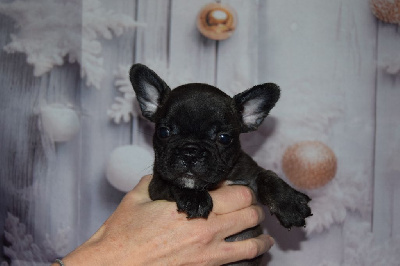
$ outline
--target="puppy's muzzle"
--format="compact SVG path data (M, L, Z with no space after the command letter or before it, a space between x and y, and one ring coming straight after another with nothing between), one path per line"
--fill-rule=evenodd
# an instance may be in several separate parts
M207 154L207 151L196 145L192 144L187 144L189 145L186 145L182 148L181 149L180 153L183 160L187 165L192 165L202 161L206 158Z
M204 174L207 168L205 164L206 160L209 155L208 151L199 145L195 144L186 144L176 148L174 152L175 162L175 169L182 174L193 175Z

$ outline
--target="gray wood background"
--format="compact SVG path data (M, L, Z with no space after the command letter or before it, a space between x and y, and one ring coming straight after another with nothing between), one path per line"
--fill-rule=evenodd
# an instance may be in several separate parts
M282 173L279 162L269 152L279 140L278 133L283 131L289 144L300 140L317 139L326 142L334 151L338 159L338 177L352 179L354 175L361 175L367 187L365 198L370 201L363 215L350 211L345 220L356 225L359 220L368 222L377 244L400 235L400 122L400 75L389 75L382 67L382 63L400 52L400 35L398 26L379 22L371 13L368 0L336 1L223 0L238 11L239 24L235 33L230 39L218 42L201 37L195 26L195 19L201 7L212 1L200 0L130 0L102 1L103 5L118 12L131 16L146 25L119 37L102 41L106 75L99 90L87 87L80 77L80 65L67 63L40 77L33 77L33 67L26 63L25 54L0 52L0 148L0 246L6 244L2 234L7 213L11 213L27 226L26 230L39 243L49 237L57 243L62 228L69 232L62 250L69 251L88 238L107 219L124 195L109 185L105 177L105 166L111 152L117 147L132 143L147 145L149 130L146 122L140 121L139 135L133 123L115 125L106 115L107 109L120 94L114 87L114 71L121 65L129 65L136 61L147 64L156 62L161 67L168 68L172 75L181 75L192 81L214 84L232 95L259 83L274 82L281 86L283 95L267 124L276 123L274 134L267 125L258 132L243 137L245 149L262 165ZM324 260L340 264L343 260L343 241L346 231L342 223L336 224L321 233L306 236L302 230L282 231L272 219L265 224L266 229L276 237L277 244L266 259L270 265L323 265ZM71 103L78 112L81 124L79 134L68 142L54 144L39 131L37 109L45 103ZM0 14L0 48L10 42L10 34L16 31L13 20ZM331 112L333 106L340 107L340 112L328 123L329 114L307 123L294 124L290 118L309 112L315 112L315 117ZM311 126L312 121L326 125L322 131ZM316 106L311 101L320 98L322 104ZM303 93L307 87L310 95Z

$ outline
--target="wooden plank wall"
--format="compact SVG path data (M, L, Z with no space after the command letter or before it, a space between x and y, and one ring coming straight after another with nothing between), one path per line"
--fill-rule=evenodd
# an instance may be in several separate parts
M399 27L378 22L370 12L368 1L309 1L249 0L221 0L237 10L239 18L238 28L230 39L219 42L203 38L195 28L195 19L199 10L211 0L124 0L112 1L101 0L104 6L132 17L147 25L113 40L102 40L106 74L100 90L88 88L80 78L79 64L65 64L40 77L33 77L32 67L25 63L25 55L0 52L0 122L1 126L0 135L0 233L9 210L28 226L28 231L38 239L44 239L46 234L55 237L63 227L73 232L67 242L67 251L88 238L115 209L123 194L110 186L105 177L105 166L111 152L117 147L131 143L139 144L149 142L147 123L140 119L132 123L115 125L106 115L106 110L120 94L114 88L114 72L121 65L129 65L135 62L157 65L161 69L168 69L174 75L183 75L187 81L214 84L232 95L256 84L264 82L276 82L281 86L283 95L271 118L260 131L243 137L246 149L262 165L280 172L280 163L267 153L274 138L272 131L285 133L292 142L310 138L322 140L335 150L339 163L338 175L355 174L364 176L366 186L370 188L370 208L362 218L371 222L371 229L380 242L399 234L400 210L397 203L400 199L399 165L400 151L400 126L399 122L400 77L386 72L381 66L386 59L398 53L400 41ZM295 261L307 265L317 265L324 260L341 262L343 258L343 230L341 225L334 226L324 233L307 238L301 230L289 233L272 224L276 221L266 221L267 230L279 235L277 246L266 259L269 265L290 265ZM37 109L44 103L71 103L80 116L80 133L69 142L53 145L38 129ZM311 127L295 127L288 124L285 115L307 111L308 100L316 97L335 105L340 111L324 133ZM6 16L0 16L0 48L10 41L10 34L14 32L14 22ZM318 96L308 97L301 93L308 88ZM316 110L319 116L327 110ZM0 247L4 238L0 234Z
M400 98L400 75L389 75L385 70L385 65L394 57L399 53L400 45L400 28L393 25L389 25L379 22L378 27L377 58L378 65L377 74L376 101L376 133L374 174L375 176L374 191L373 220L373 230L377 237L382 241L399 234L400 210L398 206L400 189L400 126L399 120L400 108L398 101Z

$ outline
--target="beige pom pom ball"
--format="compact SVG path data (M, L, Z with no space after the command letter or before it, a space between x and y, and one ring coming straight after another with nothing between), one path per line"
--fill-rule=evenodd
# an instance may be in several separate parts
M282 167L285 174L292 184L298 188L303 189L313 189L321 187L325 185L334 178L337 168L337 160L335 154L328 146L321 142L317 141L303 141L290 146L285 152L282 161Z
M400 0L370 0L370 3L371 9L374 15L379 19L387 23L389 23L400 24Z
M199 13L197 19L197 27L200 32L206 37L215 40L223 40L228 38L232 35L236 28L237 22L237 15L234 9L226 5L215 3L211 3L203 7L203 8Z

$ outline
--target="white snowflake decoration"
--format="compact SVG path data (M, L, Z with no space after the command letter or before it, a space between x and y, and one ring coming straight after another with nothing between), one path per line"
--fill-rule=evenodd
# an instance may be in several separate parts
M373 233L371 231L371 224L368 222L358 221L355 223L345 223L343 229L346 233L344 236L344 261L341 265L348 266L374 266L378 265L393 266L399 265L400 257L400 235L396 235L381 242L376 240Z
M131 116L137 117L141 113L137 102L135 99L135 95L131 84L129 78L129 66L119 66L118 70L115 74L115 86L123 95L123 97L115 97L115 103L111 106L107 112L108 116L113 119L114 122L118 124L122 121L126 123L130 122Z
M140 109L133 89L129 79L129 72L130 66L119 66L118 70L115 74L115 86L123 95L123 97L116 97L114 102L107 112L108 116L116 123L118 124L122 121L126 123L130 121L132 116L136 117L140 116ZM153 70L172 88L186 83L193 82L190 73L181 73L178 75L174 75L173 71L166 67L164 63L160 62L147 63L147 66Z
M327 229L334 224L342 224L346 219L348 211L357 211L366 216L370 209L371 203L369 196L369 186L365 181L362 174L358 173L354 173L350 178L340 176L335 178L328 184L320 189L312 190L307 192L312 199L310 206L314 215L307 220L307 225L305 229L306 234L310 235L314 233L319 233Z
M118 37L125 31L141 25L128 16L103 8L99 0L38 0L34 1L24 0L16 0L10 3L0 3L0 13L10 17L16 21L16 26L20 30L15 34L11 34L11 42L5 46L4 50L10 53L15 52L21 52L27 54L27 63L34 65L34 76L40 76L49 71L55 66L63 65L66 55L70 63L77 61L81 66L81 76L86 78L86 85L99 88L104 73L103 64L103 58L101 54L102 47L99 38L112 39L113 33Z
M4 253L12 262L12 265L47 265L58 256L65 253L71 230L67 228L61 229L56 236L56 241L52 241L48 235L46 235L46 239L42 245L36 244L31 234L27 234L25 225L19 221L20 220L9 212L5 222L4 230L5 238L10 244L3 247Z

